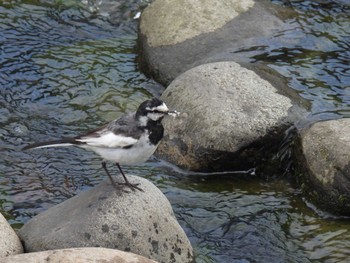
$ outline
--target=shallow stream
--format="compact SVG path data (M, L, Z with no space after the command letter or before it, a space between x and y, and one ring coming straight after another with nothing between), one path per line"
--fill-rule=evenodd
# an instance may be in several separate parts
M4 0L0 2L0 209L13 227L18 228L30 218L80 192L89 189L106 178L97 156L81 149L59 149L22 152L17 149L30 142L78 134L102 124L136 108L139 103L152 96L157 96L164 90L161 86L145 76L137 69L136 61L137 20L132 19L140 7L147 4L143 1L122 1L106 6L104 2L96 13L96 7L77 1ZM318 210L306 201L288 176L261 178L249 174L213 175L185 174L162 160L154 159L143 165L124 168L126 172L147 178L162 190L169 199L181 225L185 230L194 247L198 262L349 262L350 252L350 219L331 216ZM287 32L279 32L263 46L250 47L240 51L256 50L260 53L251 57L251 61L263 61L289 79L290 87L312 103L310 118L321 119L350 116L350 46L350 6L347 1L282 1L272 1L277 5L285 5L297 12L297 16L287 21L296 28ZM110 10L114 15L107 15Z

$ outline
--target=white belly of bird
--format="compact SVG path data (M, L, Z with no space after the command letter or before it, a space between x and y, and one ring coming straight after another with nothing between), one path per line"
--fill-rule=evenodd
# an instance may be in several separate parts
M142 163L148 160L150 156L154 153L158 145L154 145L150 143L147 136L143 136L130 148L120 148L98 147L86 147L94 151L98 154L104 159L109 161L116 162L122 165L130 165Z

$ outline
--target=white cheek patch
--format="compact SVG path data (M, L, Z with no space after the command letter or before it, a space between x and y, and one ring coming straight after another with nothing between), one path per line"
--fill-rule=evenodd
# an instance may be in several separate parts
M147 116L148 118L154 121L156 121L163 117L165 115L161 113L148 113Z
M155 107L155 110L162 112L168 112L169 110L167 106L166 107L165 103L162 103L162 105Z

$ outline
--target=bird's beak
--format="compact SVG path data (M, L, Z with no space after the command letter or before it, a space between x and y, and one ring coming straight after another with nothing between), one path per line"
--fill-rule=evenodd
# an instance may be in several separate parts
M181 113L175 110L172 111L168 111L167 114L168 115L173 116L171 117L176 117Z

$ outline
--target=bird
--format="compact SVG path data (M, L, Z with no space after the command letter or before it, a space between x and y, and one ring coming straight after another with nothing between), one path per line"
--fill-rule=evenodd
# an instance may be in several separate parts
M180 114L175 110L171 111L162 100L154 97L141 103L135 112L124 114L119 118L108 123L96 129L75 137L65 137L60 139L35 143L25 146L22 150L51 147L71 146L75 146L93 151L102 157L102 167L106 173L110 180L112 185L117 189L126 186L133 190L143 191L138 185L130 183L120 165L131 165L146 162L155 151L164 135L164 128L162 124L163 118L167 115L175 117ZM124 183L116 183L107 168L106 161L111 161L115 163L124 180Z

